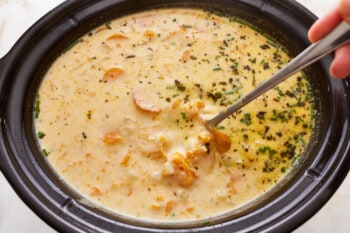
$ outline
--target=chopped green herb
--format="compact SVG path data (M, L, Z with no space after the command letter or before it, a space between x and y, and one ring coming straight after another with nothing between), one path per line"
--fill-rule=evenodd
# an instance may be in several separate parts
M301 155L299 154L297 155L295 155L292 159L291 164L294 165L299 159Z
M269 156L273 156L273 155L277 154L277 151L268 146L263 146L265 147L262 147L258 149L258 153L264 154L268 153Z
M192 28L192 25L187 25L183 24L182 26L185 28L189 29Z
M291 140L289 140L285 142L284 145L286 149L287 150L285 150L280 153L282 157L286 157L290 159L291 159L295 156L296 152L296 147L297 149L296 145L293 144L289 141Z
M218 128L216 129L223 130L226 128L224 126L220 125L216 127Z
M49 156L49 152L45 149L42 149L42 152L46 158L47 157Z
M191 54L190 59L195 60L197 60L197 57L193 55L192 56Z
M256 115L258 119L263 120L265 120L265 116L266 112L260 111L256 114Z
M186 89L186 88L180 81L176 80L175 81L175 85L179 91L185 91Z
M277 43L276 42L271 40L267 40L266 43L276 48L278 48L279 47Z
M37 133L37 135L39 139L43 139L46 135L46 134L40 131Z
M277 110L273 110L273 115L270 119L271 121L275 121L288 122L292 117L292 112L287 111L287 110L279 112Z
M204 224L202 225L207 226L211 224L211 222L209 221L207 221L202 223Z
M250 113L245 113L243 117L240 121L241 122L247 125L248 126L252 124L252 120L251 115Z
M227 47L229 47L229 45L227 41L225 40L223 40L224 45Z
M89 110L86 115L88 117L86 118L90 120L92 117L92 112L93 111Z
M225 95L221 92L217 92L214 94L217 99L221 98Z
M244 86L241 86L237 87L232 90L234 94L235 93L238 93L243 87Z
M106 22L105 25L107 29L111 30L112 29L111 26L111 22Z
M271 47L269 45L265 44L261 45L260 44L260 48L264 50L268 49Z
M216 93L208 92L207 91L207 96L213 100L215 102L219 99L223 97L224 95L224 93L220 92L214 92Z
M235 62L237 61L233 62L233 65L229 68L236 69L237 69L239 65L239 62Z
M40 112L40 96L38 93L35 100L34 113L34 118L37 119L38 119Z
M224 92L225 95L230 95L234 94L234 90L232 90Z
M245 141L248 140L249 136L247 134L243 134L243 138Z

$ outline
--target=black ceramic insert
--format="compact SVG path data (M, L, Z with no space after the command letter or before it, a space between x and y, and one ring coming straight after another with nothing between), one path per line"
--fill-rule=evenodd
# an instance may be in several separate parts
M88 205L80 200L80 196L63 183L51 169L40 152L36 142L33 126L33 107L37 91L44 74L55 59L69 44L94 28L117 17L142 10L164 7L196 7L240 18L248 22L286 46L291 55L295 55L308 46L307 30L317 18L293 0L174 0L170 1L158 0L105 0L101 1L83 0L65 2L50 12L36 23L24 34L7 55L0 60L0 168L16 192L34 212L59 232L238 232L290 232L314 215L329 199L344 179L349 170L350 162L349 144L350 138L349 122L350 116L350 97L348 80L334 80L327 74L331 58L330 56L305 70L317 97L316 106L318 110L316 132L308 150L308 154L291 176L259 201L225 217L201 224L157 224L131 220Z

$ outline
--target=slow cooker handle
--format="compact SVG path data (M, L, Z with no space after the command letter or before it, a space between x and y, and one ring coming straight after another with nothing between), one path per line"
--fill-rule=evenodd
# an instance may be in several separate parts
M3 94L3 91L2 91L5 79L5 70L4 72L6 61L6 56L5 56L1 58L0 59L0 97L2 92Z
M3 104L1 103L3 99L2 96L4 92L3 89L5 81L5 67L6 59L5 61L6 56L0 58L0 111L4 111L2 109ZM0 172L2 172L3 171L2 166L4 162L3 153L2 149L1 147L0 150ZM0 118L0 129L2 133L2 126L1 121L3 121ZM2 140L2 135L0 135L0 140ZM0 141L0 148L2 145L2 143ZM1 115L0 117L1 118Z

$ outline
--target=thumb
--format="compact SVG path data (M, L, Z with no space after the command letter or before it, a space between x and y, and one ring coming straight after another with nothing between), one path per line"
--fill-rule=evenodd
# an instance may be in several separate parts
M339 10L340 14L344 20L348 22L350 25L350 0L340 0L339 6Z

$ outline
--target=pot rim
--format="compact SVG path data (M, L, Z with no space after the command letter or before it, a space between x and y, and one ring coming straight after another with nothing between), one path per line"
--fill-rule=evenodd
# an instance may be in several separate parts
M18 151L16 143L24 143L16 140L27 138L27 126L23 125L15 131L7 124L12 122L9 116L14 114L9 108L9 103L5 103L12 91L12 84L8 77L19 63L23 62L20 57L23 51L28 49L29 41L34 38L39 39L41 33L57 23L58 19L57 15L67 12L73 12L82 5L88 5L95 1L66 1L50 12L33 25L19 40L6 56L0 59L0 86L1 90L0 121L2 132L0 136L1 158L0 169L23 201L48 224L61 231L73 231L77 232L94 229L95 227L77 220L76 212L82 210L79 203L61 190L57 190L57 184L50 180L46 180L47 184L43 184L41 180L36 180L26 166L36 166L40 175L47 178L45 171L41 169L35 160L20 160L15 153L30 153L30 151ZM259 211L254 213L254 217L259 217L260 221L255 225L245 228L245 230L261 230L281 232L287 229L291 230L297 227L318 211L329 199L344 179L350 168L349 149L349 133L345 129L338 139L345 145L340 148L336 148L334 153L339 153L348 155L343 157L336 156L330 157L328 161L314 161L310 164L310 168L292 186L294 191L285 193ZM171 229L172 232L199 231L220 230L230 232L230 225L237 223L233 220L220 224L191 229ZM315 19L314 15L294 1L289 0L282 3L288 5L299 15L306 14L310 22ZM116 227L130 231L168 231L169 229L153 229L146 226L134 226L119 222ZM325 138L331 140L331 132L349 128L349 119L345 118L340 126L337 119L333 119L334 125L328 129ZM59 29L62 33L74 30L80 24L74 16L65 20ZM264 220L265 209L277 210L275 204L282 202L286 207L281 216L270 216ZM245 4L261 4L263 12L268 13L270 5L263 0L238 0ZM89 209L83 210L102 221L101 217ZM53 190L49 197L42 187L49 187ZM286 203L284 198L292 196L296 199L291 203ZM343 80L342 85L334 84L336 88L349 85L347 80ZM322 173L318 167L321 162L326 172ZM308 193L299 199L297 193ZM335 106L343 107L342 103L334 102ZM252 223L253 219L249 213L247 217ZM55 195L60 195L59 201L55 200ZM329 58L322 63L329 64ZM117 1L121 2L139 2L137 1ZM56 36L52 36L52 38L57 40ZM22 123L21 119L15 119ZM271 226L271 220L275 222ZM279 2L274 0L272 2Z

